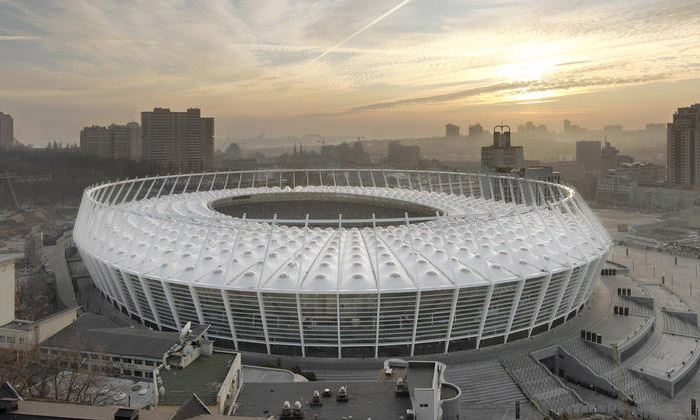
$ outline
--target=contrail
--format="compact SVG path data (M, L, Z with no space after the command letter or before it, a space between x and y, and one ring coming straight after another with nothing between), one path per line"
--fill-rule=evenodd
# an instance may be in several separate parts
M404 0L394 7L372 21L346 38L341 41L324 52L312 60L306 65L312 64L316 62L325 56L332 52L343 44L351 40L373 26L381 21L393 13L398 10L411 1L412 0Z

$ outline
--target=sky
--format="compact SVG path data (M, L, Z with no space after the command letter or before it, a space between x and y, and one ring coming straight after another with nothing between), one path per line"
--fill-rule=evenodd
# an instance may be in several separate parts
M325 135L376 138L441 136L448 121L465 127L478 121L487 126L503 121L513 125L531 120L561 132L563 118L593 129L612 123L636 129L650 122L668 122L676 108L700 101L700 3L696 0L540 0L178 0L0 0L0 110L14 116L16 137L26 143L44 146L48 140L77 141L82 126L140 121L140 113L157 106L180 110L195 106L216 119L217 139L265 135L269 137L318 133Z

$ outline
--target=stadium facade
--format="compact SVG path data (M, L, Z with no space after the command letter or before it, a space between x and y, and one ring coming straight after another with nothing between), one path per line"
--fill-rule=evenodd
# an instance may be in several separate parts
M587 301L612 245L610 238L581 197L571 187L532 180L467 173L362 169L358 170L271 170L175 175L112 182L88 188L84 193L74 231L74 240L97 287L110 301L132 316L157 329L180 329L189 321L209 324L208 337L240 350L289 355L335 357L380 357L450 352L509 342L548 330L574 316Z

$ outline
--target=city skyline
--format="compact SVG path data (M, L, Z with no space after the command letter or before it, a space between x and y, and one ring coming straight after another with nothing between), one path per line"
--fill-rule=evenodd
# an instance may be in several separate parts
M487 127L506 119L514 126L532 120L558 129L564 117L590 129L613 123L640 129L647 123L670 122L675 108L698 102L692 93L700 91L700 32L695 21L700 5L693 1L579 2L459 2L452 0L426 3L416 0L372 2L240 2L213 1L194 6L165 2L68 1L49 5L43 2L3 0L0 4L0 54L14 59L0 62L0 78L13 82L2 87L0 108L14 117L16 138L40 147L49 139L75 141L80 128L88 124L105 125L112 121L135 121L141 110L160 106L180 109L195 106L216 117L219 138L298 135L314 132L371 138L421 137L439 135L448 120L463 126L478 120Z

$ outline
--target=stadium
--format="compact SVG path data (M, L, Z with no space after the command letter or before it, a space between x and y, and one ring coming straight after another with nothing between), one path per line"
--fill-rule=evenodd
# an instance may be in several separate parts
M304 169L243 171L161 176L105 183L85 189L74 231L74 241L97 288L115 305L152 328L175 331L190 322L209 324L208 337L238 350L271 354L337 358L407 356L452 352L511 342L550 330L576 315L588 299L612 245L608 235L577 192L568 186L512 177L448 172L371 169L333 170Z

